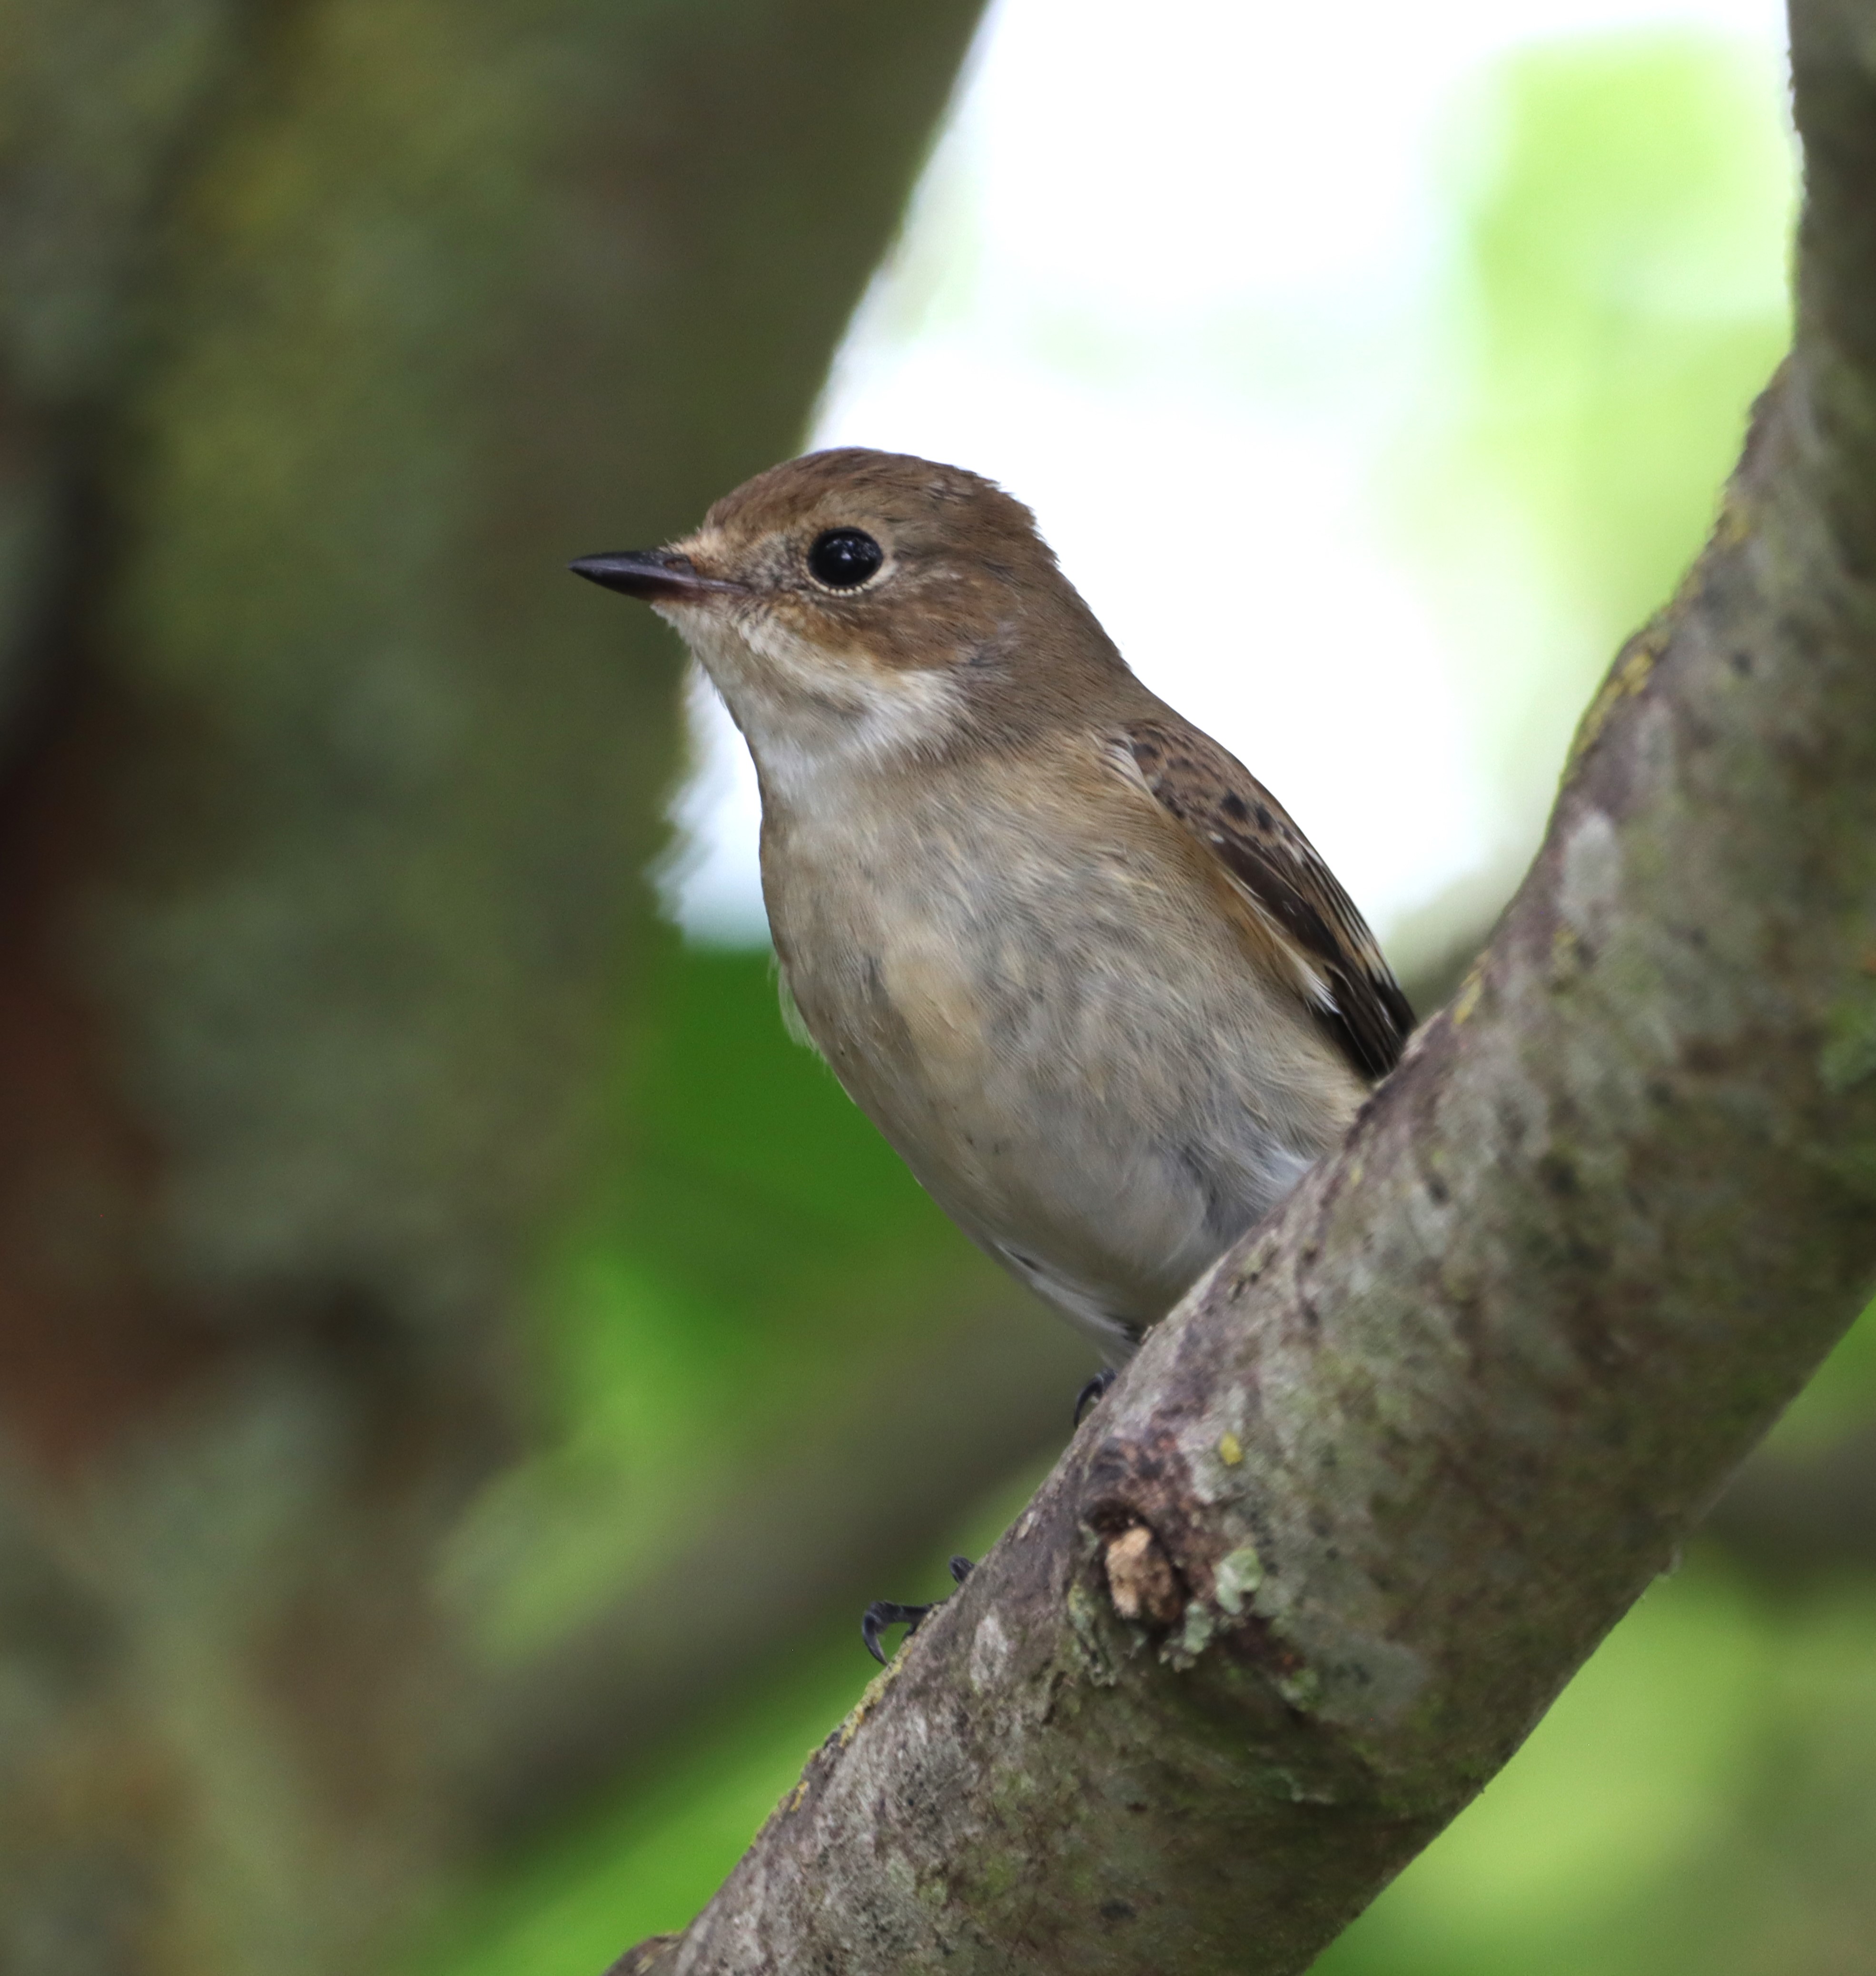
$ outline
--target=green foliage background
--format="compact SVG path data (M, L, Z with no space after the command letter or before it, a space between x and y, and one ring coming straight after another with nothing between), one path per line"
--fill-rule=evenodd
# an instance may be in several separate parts
M783 1034L773 962L766 953L685 948L671 939L642 1005L641 1028L628 1039L618 1098L625 1139L601 1197L549 1273L545 1396L558 1428L544 1455L505 1473L460 1533L450 1568L453 1592L496 1656L517 1655L582 1619L682 1548L686 1534L802 1422L827 1414L893 1359L923 1314L921 1286L971 1266L967 1247L813 1056Z
M1534 818L1546 803L1572 718L1620 637L1661 602L1703 534L1751 400L1782 351L1792 165L1777 99L1760 68L1712 41L1660 35L1558 45L1519 57L1479 96L1456 155L1454 250L1423 423L1397 461L1389 499L1477 674L1476 713L1504 776ZM618 1102L625 1137L612 1186L550 1273L548 1348L559 1434L550 1453L504 1479L466 1529L450 1569L498 1657L568 1626L682 1549L697 1516L749 1464L901 1352L922 1309L918 1286L966 1266L959 1242L813 1059L784 1039L767 957L672 944L641 1029L627 1040ZM1324 1960L1338 1976L1589 1976L1589 1972L1864 1971L1876 1956L1876 1585L1855 1575L1772 1592L1715 1548L1698 1546L1614 1632L1506 1772ZM443 1915L414 1960L427 1976L591 1976L638 1936L681 1925L708 1895L871 1673L845 1610L813 1642L781 1653L651 1767ZM1866 1320L1782 1432L1793 1441L1828 1440L1876 1409L1876 1339ZM939 1584L945 1551L983 1548L1035 1480L1020 1475L885 1592Z

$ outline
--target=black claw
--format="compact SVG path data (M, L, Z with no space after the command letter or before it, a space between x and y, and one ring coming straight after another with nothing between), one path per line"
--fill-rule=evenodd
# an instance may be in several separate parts
M1083 1385L1077 1397L1073 1413L1073 1425L1078 1428L1092 1408L1101 1400L1116 1382L1119 1375L1113 1368L1104 1367Z
M889 1658L880 1643L880 1635L884 1630L895 1625L905 1625L908 1640L939 1602L916 1606L907 1606L889 1601L875 1601L866 1609L862 1620L862 1635L868 1652L883 1667ZM949 1570L954 1582L961 1586L974 1567L971 1560L961 1555L954 1555L949 1559Z
M862 1622L862 1638L869 1653L883 1667L888 1658L880 1644L879 1635L883 1630L895 1625L905 1624L908 1638L931 1609L930 1605L908 1606L893 1602L875 1601L865 1609Z

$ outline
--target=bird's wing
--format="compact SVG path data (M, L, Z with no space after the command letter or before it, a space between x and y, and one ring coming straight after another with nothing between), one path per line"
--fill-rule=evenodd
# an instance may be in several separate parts
M1116 736L1116 754L1123 770L1143 783L1159 804L1211 852L1297 961L1300 986L1314 1013L1357 1069L1371 1079L1382 1077L1397 1063L1414 1021L1412 1009L1357 907L1304 835L1268 792L1226 750L1196 730L1138 720Z

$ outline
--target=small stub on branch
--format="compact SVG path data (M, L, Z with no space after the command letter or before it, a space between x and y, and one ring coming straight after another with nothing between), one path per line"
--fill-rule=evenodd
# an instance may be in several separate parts
M1110 1595L1116 1612L1124 1620L1169 1628L1178 1621L1184 1608L1179 1586L1172 1565L1150 1528L1136 1524L1119 1533L1107 1542L1104 1559Z

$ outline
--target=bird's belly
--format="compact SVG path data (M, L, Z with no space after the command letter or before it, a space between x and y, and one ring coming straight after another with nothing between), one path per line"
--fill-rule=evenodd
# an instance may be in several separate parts
M1048 1081L1017 1082L958 1123L963 1148L888 1130L915 1171L965 1231L1031 1286L1123 1356L1231 1241L1289 1189L1308 1161L1255 1127L1229 1140L1141 1122L1123 1102L1076 1103Z
M1007 881L988 892L980 879L968 890L923 884L915 899L870 900L852 886L836 924L823 915L810 940L782 940L793 993L835 1072L933 1195L974 1240L1122 1356L1218 1253L1291 1186L1322 1145L1307 1127L1320 1105L1271 1104L1289 1075L1284 1006L1229 953L1193 952L1193 929L1156 923L1135 890L1117 897L1097 882L1030 895Z

